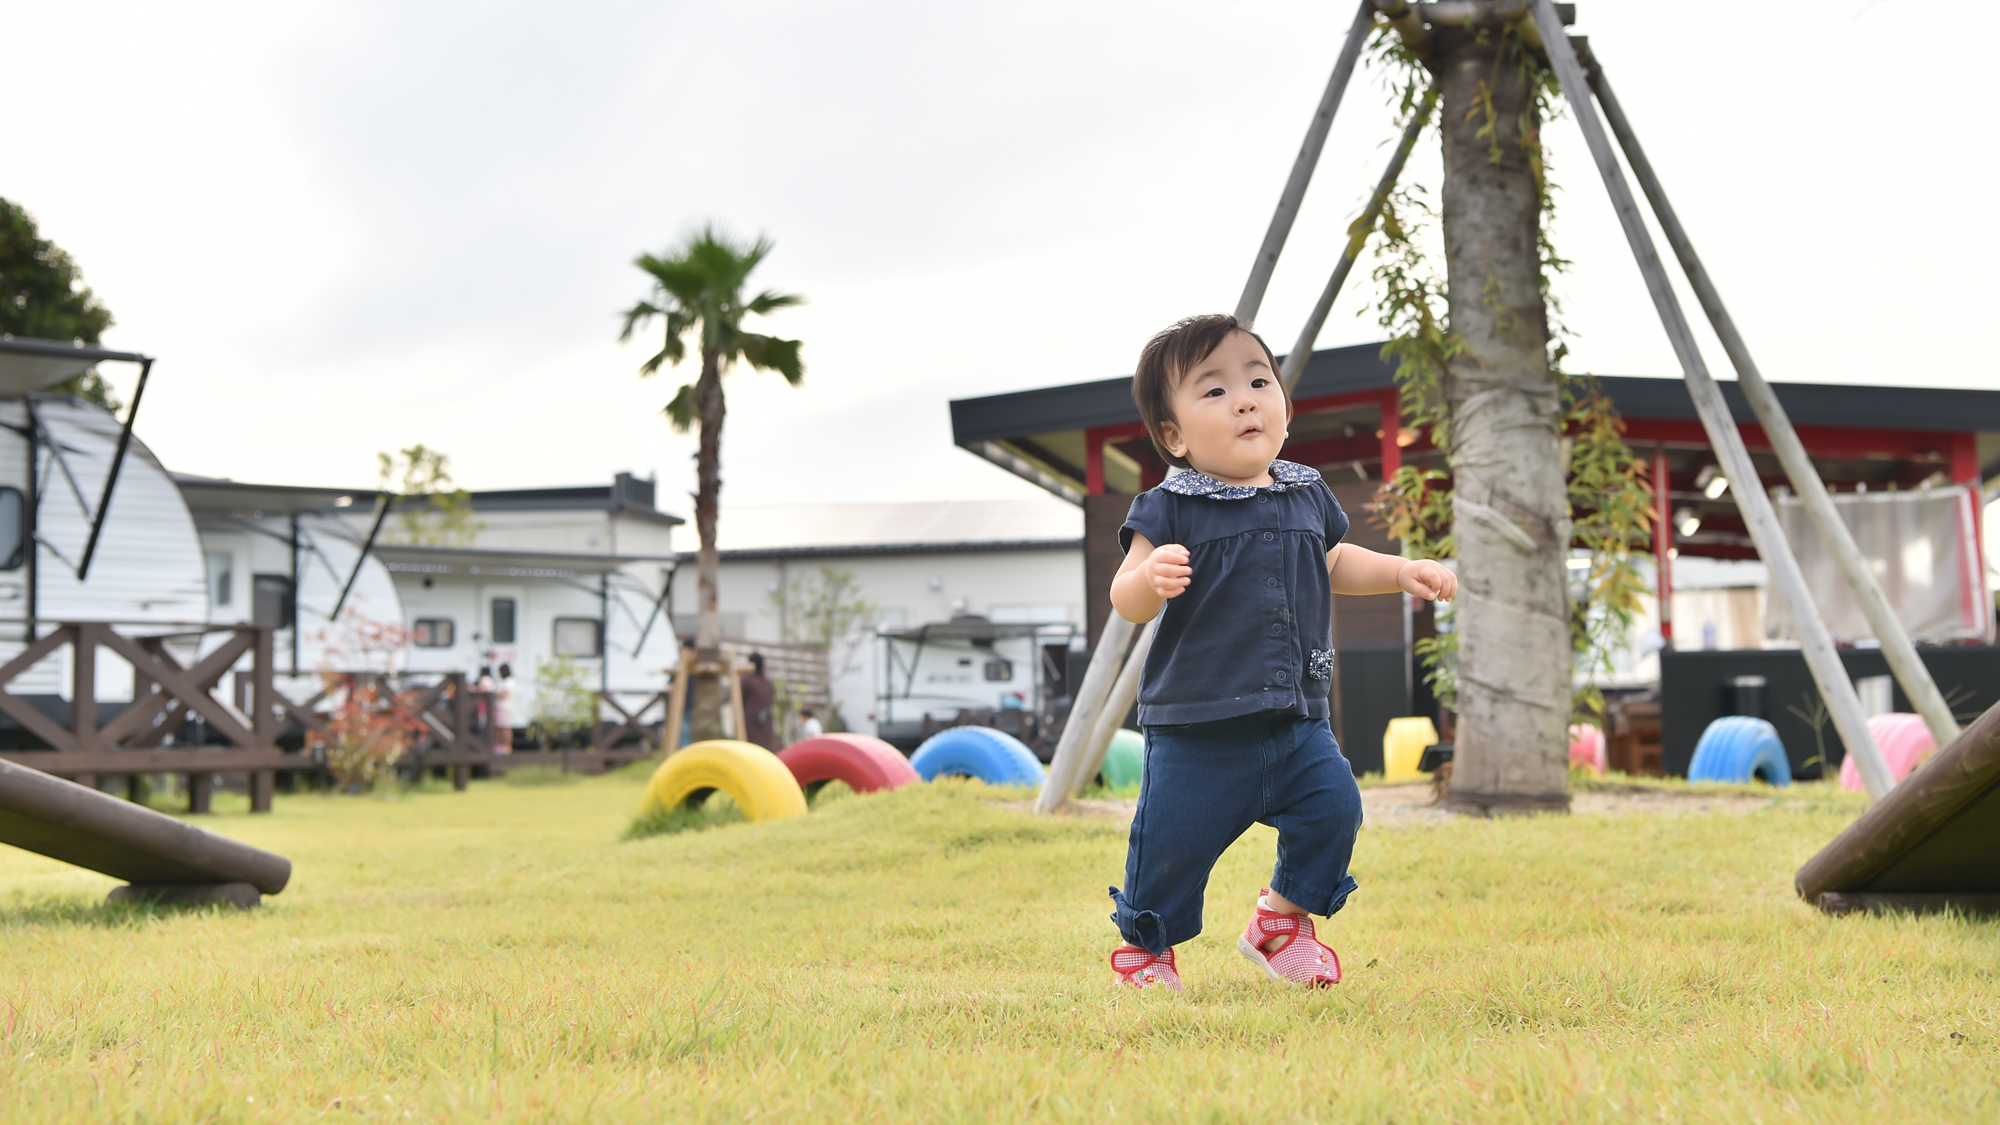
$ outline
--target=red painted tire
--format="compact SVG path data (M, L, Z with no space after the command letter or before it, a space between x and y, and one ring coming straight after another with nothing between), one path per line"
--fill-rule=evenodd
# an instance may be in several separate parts
M777 756L791 771L802 789L810 789L827 781L838 780L860 793L889 790L922 780L903 755L890 744L870 736L842 733L803 740L786 749Z

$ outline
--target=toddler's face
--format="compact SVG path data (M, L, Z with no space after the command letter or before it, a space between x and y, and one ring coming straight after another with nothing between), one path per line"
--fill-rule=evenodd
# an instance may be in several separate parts
M1195 469L1226 483L1248 483L1262 478L1286 441L1290 407L1262 347L1250 334L1233 331L1210 355L1190 368L1170 391L1174 420L1160 427L1168 449L1191 463Z

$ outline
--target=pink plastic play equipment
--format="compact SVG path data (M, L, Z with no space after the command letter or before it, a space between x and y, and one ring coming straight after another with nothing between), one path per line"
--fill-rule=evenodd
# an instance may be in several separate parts
M810 790L826 781L839 780L860 793L892 789L922 780L906 759L896 748L883 741L866 735L838 733L802 740L785 749L778 757L791 771L802 789Z
M1868 719L1868 727L1881 749L1894 779L1900 782L1936 751L1935 742L1921 716L1907 713L1887 713ZM1865 788L1854 759L1850 754L1843 762L1839 772L1839 784L1843 790L1862 792Z
M1599 727L1580 725L1569 726L1569 763L1571 767L1584 766L1601 776L1607 771L1605 736Z

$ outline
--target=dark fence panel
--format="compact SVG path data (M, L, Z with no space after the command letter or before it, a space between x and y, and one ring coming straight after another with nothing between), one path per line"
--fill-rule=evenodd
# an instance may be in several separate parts
M1846 751L1832 724L1799 651L1778 650L1675 651L1662 653L1662 765L1669 776L1685 776L1701 733L1714 718L1750 712L1773 723L1783 741L1795 777L1818 778L1822 768L1838 770ZM1990 646L1920 647L1919 654L1962 724L1966 723L2000 700L2000 647ZM1850 677L1889 676L1888 664L1878 649L1842 649L1841 657ZM1762 676L1766 682L1761 693L1739 693L1735 686L1737 677ZM1893 706L1896 711L1913 710L1898 685L1894 691ZM1750 707L1738 708L1739 694L1761 694L1761 700L1748 700Z

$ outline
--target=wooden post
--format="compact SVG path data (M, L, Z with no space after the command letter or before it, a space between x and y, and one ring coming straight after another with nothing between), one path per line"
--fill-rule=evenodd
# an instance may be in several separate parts
M1288 393L1295 389L1309 361L1313 347L1327 318L1385 205L1387 196L1393 188L1437 101L1438 88L1433 84L1405 127L1403 136L1363 213L1349 228L1349 237L1333 272L1282 367L1281 380Z
M1852 590L1893 673L1940 747L1947 745L1961 733L1950 708L1889 603L1852 534L1839 513L1776 394L1760 372L1664 192L1602 70L1593 57L1588 75L1600 106L1685 273L1739 377L1739 387L1764 428L1773 449L1821 537ZM1743 484L1759 488L1754 479Z
M205 815L211 813L213 773L208 771L188 773L187 780L189 804L188 811L194 815Z
M733 738L739 741L747 741L747 720L741 689L741 675L753 669L748 663L738 664L733 650L726 650L723 663L734 725Z
M274 680L274 626L261 625L256 627L252 668L251 701L255 718L253 728L260 738L274 742L279 721Z
M249 778L250 800L250 812L255 813L269 813L272 807L275 784L275 772L270 770L251 771Z
M1072 795L1087 787L1100 770L1109 746L1136 700L1141 674L1160 622L1160 615L1146 624L1131 652L1127 657L1092 730L1083 761L1072 784Z
M1272 218L1234 313L1246 325L1253 323L1316 166L1331 125L1373 23L1373 5L1367 0L1361 0L1351 23L1348 34Z
M451 775L454 791L463 791L467 789L469 781L470 764L459 763L451 766Z
M662 740L664 755L673 755L680 747L680 730L685 714L687 698L687 686L692 680L694 654L692 648L682 647L679 663L670 680L668 706Z
M1895 783L1863 716L1859 699L1814 604L1726 402L1707 369L1599 119L1579 63L1551 0L1533 0L1533 13L1552 64L1598 168L1662 322L1682 366L1695 407L1724 472L1733 482L1741 515L1777 587L1787 599L1802 636L1802 651L1844 746L1853 754L1871 796L1879 800Z
M1672 537L1670 483L1670 470L1663 442L1655 446L1651 472L1655 501L1654 547L1656 562L1656 593L1661 634L1666 648L1671 648L1673 635L1672 602Z
M71 729L76 750L88 753L103 749L98 738L95 684L97 631L104 627L90 622L76 625L72 642L72 674Z
M1072 706L1051 761L1047 777L1034 806L1036 813L1054 812L1075 789L1090 734L1118 674L1125 649L1137 627L1114 611L1107 618L1082 681L1075 690Z

